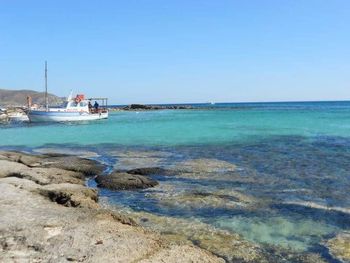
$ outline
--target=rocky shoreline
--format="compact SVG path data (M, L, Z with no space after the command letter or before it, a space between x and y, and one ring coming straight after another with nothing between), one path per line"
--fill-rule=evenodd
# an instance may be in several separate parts
M122 107L122 109L127 111L130 110L156 110L173 109L194 109L196 108L190 105L152 105L136 104L132 104L124 107Z
M258 200L253 196L240 191L230 190L207 191L196 189L186 192L173 192L169 196L160 190L173 187L161 180L163 176L188 180L198 178L209 180L222 180L222 172L228 173L236 180L243 180L237 174L237 166L225 161L214 159L192 159L176 162L169 166L164 166L162 159L168 156L166 152L118 151L114 153L118 160L118 164L111 168L91 159L97 156L95 152L74 152L81 157L64 153L52 153L47 149L43 149L34 154L11 151L0 151L0 262L173 262L293 262L308 263L333 262L324 259L331 257L336 262L349 262L349 232L340 233L322 244L330 255L325 257L315 252L300 252L280 246L265 245L246 240L240 235L214 227L204 222L193 219L160 215L140 210L126 211L109 203L105 196L99 196L98 189L108 189L114 193L156 187L146 194L152 199L158 200L159 204L176 209L180 206L186 210L206 208L213 209L236 209L240 207L253 212L265 205L266 200ZM90 188L85 185L89 181L95 181L98 188Z
M84 186L87 177L101 174L104 169L103 165L95 161L79 157L60 154L47 154L35 155L18 152L0 152L0 262L7 262L152 262L224 262L224 260L215 256L209 252L189 244L180 245L169 241L161 235L148 231L137 225L135 221L117 212L101 207L98 203L98 190Z

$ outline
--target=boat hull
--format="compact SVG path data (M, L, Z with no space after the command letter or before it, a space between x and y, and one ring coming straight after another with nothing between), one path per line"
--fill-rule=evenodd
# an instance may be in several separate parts
M93 113L81 112L59 112L33 111L29 111L28 115L30 122L66 122L85 121L98 120L103 119L107 119L108 117L108 112Z

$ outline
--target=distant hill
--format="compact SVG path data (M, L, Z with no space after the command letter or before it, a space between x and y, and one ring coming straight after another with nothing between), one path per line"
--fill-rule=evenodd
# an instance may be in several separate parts
M44 105L45 103L45 93L43 92L39 92L31 90L12 90L0 89L0 106L26 106L27 104L27 96L31 96L32 98L32 102L37 104ZM56 96L52 94L48 94L49 105L58 105L63 103L64 102L64 98Z

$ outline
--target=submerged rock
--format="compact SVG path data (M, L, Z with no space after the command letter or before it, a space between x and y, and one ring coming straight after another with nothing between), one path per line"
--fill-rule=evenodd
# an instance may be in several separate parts
M60 149L52 147L54 148L52 148L48 147L48 148L43 147L43 148L34 149L33 151L36 153L41 154L50 154L54 153L57 154L70 155L74 155L78 156L82 158L96 158L100 156L99 154L93 151L86 150L82 149L70 148L60 148Z
M150 178L140 175L136 175L120 172L115 172L111 174L106 176L107 175L101 175L96 177L96 181L99 187L102 187L107 188L113 190L121 190L138 189L142 189L152 187L158 185L158 182Z
M290 262L307 263L320 263L325 262L318 254L312 253L297 253L292 250L286 250L278 247L268 248L253 242L247 241L237 234L215 228L198 220L192 219L183 219L174 217L160 216L145 212L140 212L128 211L128 215L141 225L160 233L168 238L173 244L184 245L193 244L225 259L225 262L270 263Z
M332 256L342 261L343 262L350 262L350 232L344 232L339 234L335 237L326 242L326 246L328 247L330 252Z
M160 167L146 167L142 168L138 168L132 169L127 171L127 173L137 175L167 175L171 174L171 171Z
M159 199L159 203L163 206L180 208L188 210L205 208L206 209L243 209L254 209L260 205L261 201L257 200L251 196L242 193L237 191L229 190L231 191L220 190L212 192L206 192L196 190L198 191L184 192L173 192L170 196L166 193L159 191L153 193L149 193L148 196ZM162 187L159 189L163 189Z
M211 172L235 171L237 167L233 164L226 161L224 161L216 159L210 159L205 158L201 159L194 159L185 161L180 163L176 166L177 170L184 172L206 172L213 173Z
M216 159L208 159L204 158L202 159L194 159L181 162L174 165L172 169L177 175L181 177L198 178L216 178L220 179L224 173L231 173L236 171L236 165L228 162Z
M243 240L240 236L216 229L211 226L194 219L184 219L164 216L160 216L145 212L137 212L129 211L128 215L138 223L155 231L165 236L175 244L187 245L192 244L202 247L215 254L226 259L229 262L234 259L238 262L249 262L242 259L254 259L258 258L253 254L258 254L261 252L258 245ZM105 202L104 204L109 207Z
M278 183L281 184L287 185L288 181L283 178L272 178L269 176L263 176L254 169L247 167L238 167L234 164L230 162L217 159L205 158L201 158L197 159L192 159L176 163L170 166L169 168L173 173L177 177L200 180L205 179L219 181L233 182L237 185L241 184L246 185L248 184L252 186L261 187L261 185L274 185Z
M163 166L166 162L167 158L171 156L171 154L167 152L161 151L142 150L138 151L126 150L122 151L112 151L108 153L117 159L116 166L115 164L115 169L121 169L126 170L135 169L141 167L158 167Z

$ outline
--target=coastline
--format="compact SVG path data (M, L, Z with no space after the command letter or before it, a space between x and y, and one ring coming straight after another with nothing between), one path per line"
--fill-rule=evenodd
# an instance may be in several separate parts
M187 246L203 249L228 262L326 262L331 263L346 262L349 241L349 207L347 190L349 165L346 161L349 157L348 148L350 144L343 121L349 106L344 109L342 105L304 105L300 106L281 105L277 110L269 104L260 109L245 111L227 111L217 105L218 110L191 111L179 110L123 112L112 114L109 122L45 125L17 124L5 126L2 130L2 150L7 151L25 151L32 154L16 154L6 158L17 165L9 167L13 174L6 175L6 183L21 186L30 200L33 193L51 203L57 202L73 211L104 209L116 215L90 213L80 214L79 219L70 216L64 220L77 229L81 227L81 218L87 218L82 225L95 225L102 217L108 223L111 217L157 236L161 241L157 244L162 247ZM28 248L17 241L23 237L29 240L28 233L16 232L30 229L32 225L14 227L12 232L3 231L3 251L11 246L17 246L17 253L27 253ZM15 210L21 210L20 203L14 204L10 214L41 220L40 210L36 216L21 214ZM60 232L69 239L56 239L57 244L77 239L66 232ZM127 239L121 240L105 237L114 242L135 248ZM50 213L45 220L49 221L67 212L61 208L59 213ZM75 256L67 256L69 260L88 261L80 252ZM84 246L99 246L107 242L100 238ZM131 189L125 190L124 180L136 180ZM25 183L24 179L35 182L36 191L32 191ZM91 228L88 239L104 230ZM92 187L98 194L80 189L80 185ZM140 250L156 245L147 242ZM32 168L41 172L41 176L34 174ZM32 237L30 246L36 243L36 237ZM96 180L100 173L106 180ZM46 245L35 247L40 252ZM75 187L64 187L68 182ZM8 198L3 198L8 203L13 202ZM54 169L61 169L58 176ZM314 122L302 122L310 118ZM26 165L18 170L18 164ZM72 170L79 173L66 173Z
M16 152L0 152L0 209L1 213L0 228L1 255L0 260L4 262L16 262L21 261L40 262L55 261L64 262L68 261L79 262L101 262L106 261L125 262L225 262L207 251L191 245L178 245L168 241L160 235L144 229L136 224L133 220L116 212L101 207L98 203L98 192L84 185L86 177L101 171L101 166L96 162L87 159L58 154L40 155L33 155ZM71 160L69 164L67 157Z
M120 262L214 262L279 262L287 260L307 263L326 262L318 253L302 253L280 247L268 247L243 239L240 235L215 228L203 222L176 217L169 217L147 212L127 211L120 207L110 204L107 198L99 193L105 186L91 188L86 185L93 181L99 182L98 177L110 178L114 176L118 180L109 182L114 192L150 187L144 179L154 173L172 174L180 171L180 177L189 178L200 175L209 177L221 169L235 171L236 167L226 162L213 159L200 159L184 162L170 170L151 166L157 161L153 158L153 154L159 157L163 154L159 152L130 152L117 154L122 166L114 167L114 172L106 174L106 167L101 162L94 160L94 154L87 152L83 155L71 155L50 150L33 153L11 151L0 151L0 212L2 216L0 226L1 261L8 262L28 261L33 262L105 262L109 261ZM260 203L248 195L234 191L217 193L195 192L162 200L162 202L180 202L195 209L204 204L232 208L240 204L254 209ZM141 184L133 184L123 185L123 178L126 174L130 176L127 180L136 178ZM333 239L330 244L338 248L338 243L345 241L340 235L340 241Z

